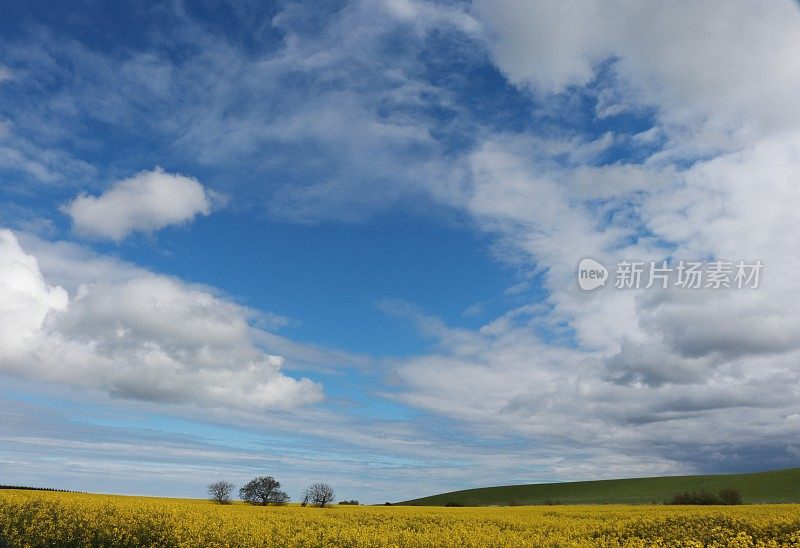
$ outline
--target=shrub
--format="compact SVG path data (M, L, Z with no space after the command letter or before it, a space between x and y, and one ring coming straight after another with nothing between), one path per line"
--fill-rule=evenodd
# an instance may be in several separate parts
M354 499L352 500L344 500L339 502L338 504L343 505L360 505L359 501L358 501Z
M685 491L680 493L676 493L668 503L674 505L710 505L719 504L719 499L712 493L704 489L697 491Z
M447 501L444 506L447 507L464 507L465 505L463 502L459 501L454 501L450 500L452 501Z

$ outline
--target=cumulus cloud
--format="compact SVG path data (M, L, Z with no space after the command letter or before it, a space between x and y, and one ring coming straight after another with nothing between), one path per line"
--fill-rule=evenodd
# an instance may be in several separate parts
M746 0L698 2L683 1L647 5L622 1L572 0L557 3L520 0L476 0L474 10L487 27L490 47L497 65L513 83L543 92L561 92L570 86L581 87L591 82L598 74L599 64L610 61L615 62L625 90L614 97L643 101L659 107L671 121L701 123L697 114L712 113L727 124L767 127L791 127L797 121L791 90L799 86L800 62L792 53L800 46L800 8L791 0L771 0L761 3ZM769 93L770 101L764 101L764 93Z
M170 225L188 222L197 215L208 215L211 211L214 195L195 179L181 175L165 173L160 167L150 171L144 171L130 178L118 182L98 196L80 195L64 206L64 211L71 217L75 231L82 234L119 241L134 231L153 232Z
M491 35L492 51L497 65L506 72L512 82L519 84L529 84L546 92L559 92L569 85L578 86L585 85L593 78L595 65L608 55L608 35L596 31L597 19L601 7L599 2L576 0L556 3L515 1L495 2L478 0L475 4L476 12L486 24Z
M464 432L481 437L520 436L563 456L576 451L595 465L610 454L637 455L661 466L669 461L681 470L749 467L752 454L762 454L760 466L789 466L793 461L793 440L800 432L796 423L785 419L797 412L797 393L800 374L794 366L800 355L796 350L776 356L759 355L742 358L682 357L652 337L642 345L625 343L619 353L593 352L567 346L557 346L537 335L541 319L527 313L512 319L505 316L476 331L437 328L437 351L396 362L393 376L403 389L386 395L413 406L457 419ZM564 470L580 464L573 454L564 460ZM714 461L713 453L728 453L725 463Z
M800 259L785 251L799 248L800 223L791 212L797 202L800 137L785 132L687 166L650 164L592 167L590 159L575 166L553 161L526 137L497 137L469 154L470 185L450 199L469 212L483 230L495 234L520 264L540 274L549 307L520 307L475 331L450 328L431 318L417 323L438 342L436 352L398 361L393 378L406 388L391 395L405 403L459 419L467 430L493 436L502 431L555 446L561 444L594 452L600 444L607 450L675 460L703 469L719 469L720 462L709 460L718 447L726 447L725 467L752 466L752 455L769 453L770 465L785 466L792 462L793 445L774 441L797 436L797 425L786 419L798 410L800 320L793 309L800 296ZM754 291L615 290L609 287L588 295L575 284L575 265L584 256L593 256L610 266L621 260L703 259L762 261L765 265L760 287ZM591 149L591 143L572 142L573 146ZM584 185L588 179L597 183L591 190ZM763 435L765 423L772 434Z
M60 287L49 287L40 274L36 258L24 253L13 233L3 229L0 233L0 306L0 316L3 328L0 332L0 359L5 360L20 359L34 342L50 313L66 309L69 295Z
M129 277L80 285L71 297L59 286L50 286L41 273L36 258L22 249L14 233L4 229L0 234L0 310L4 327L0 343L0 372L35 379L101 390L112 396L156 402L251 410L286 409L321 401L322 387L306 378L296 379L282 374L283 357L266 353L254 343L249 322L252 312L215 294L207 288L185 284L179 280L142 271L133 271Z
M603 164L603 142L577 138L545 140L521 134L492 134L462 158L461 167L466 183L435 196L469 213L481 229L499 237L504 258L517 261L539 277L548 294L547 308L520 307L475 331L454 329L430 318L418 324L438 341L436 352L398 361L392 378L406 388L390 395L411 405L460 419L465 429L491 436L503 431L555 446L581 447L592 453L601 445L615 454L632 452L709 469L752 465L752 456L769 454L773 465L790 465L795 449L786 441L797 435L797 425L788 419L798 410L800 321L793 310L800 293L800 260L786 251L799 248L800 223L792 212L800 190L800 136L789 90L800 86L800 63L787 52L800 48L800 15L794 3L664 4L644 13L634 5L578 1L558 4L510 1L498 3L476 2L476 13L487 26L493 59L510 81L547 104L545 96L575 89L597 98L597 119L644 106L656 108L649 135L613 136L631 151L652 146L641 162ZM577 262L590 255L611 266L620 260L704 259L761 261L766 265L760 288L754 291L601 291L588 295L578 290L574 279ZM766 89L779 88L772 102L762 100Z

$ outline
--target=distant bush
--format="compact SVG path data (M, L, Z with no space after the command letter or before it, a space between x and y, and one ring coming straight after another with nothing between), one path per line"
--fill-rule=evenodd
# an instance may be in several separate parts
M471 497L465 500L451 500L446 502L443 506L450 507L474 507L487 506L478 499L474 497Z
M742 503L742 496L739 490L730 488L726 488L719 491L718 496L704 489L696 491L686 491L675 494L667 504L678 505L737 505Z
M359 501L354 499L352 500L344 500L339 502L338 504L341 505L360 505Z
M547 499L544 501L544 505L550 506L561 505L562 505L562 502L559 500L555 500Z
M510 501L508 505L514 507L523 505L521 501L519 499L515 498Z
M726 488L719 491L719 495L718 496L720 504L727 505L737 505L742 504L742 496L740 491L736 489Z
M669 504L676 505L714 505L720 502L717 496L710 492L704 489L697 491L686 491L674 494Z

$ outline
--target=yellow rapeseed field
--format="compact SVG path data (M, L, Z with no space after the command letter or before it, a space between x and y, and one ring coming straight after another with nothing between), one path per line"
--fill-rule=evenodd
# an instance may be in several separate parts
M194 547L511 547L559 546L640 547L663 546L698 547L757 547L800 546L800 505L766 505L731 507L599 506L442 508L410 507L366 507L302 508L298 506L256 507L239 504L220 506L201 500L147 498L0 490L0 548L31 547L109 547L113 546Z

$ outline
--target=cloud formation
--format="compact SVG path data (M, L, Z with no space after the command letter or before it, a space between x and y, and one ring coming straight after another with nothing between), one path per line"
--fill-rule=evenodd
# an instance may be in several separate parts
M322 400L322 387L306 378L295 379L282 374L283 357L265 353L254 342L249 321L253 312L214 294L207 288L186 284L176 279L136 270L123 277L80 285L70 299L64 288L50 286L41 274L36 258L24 251L12 231L2 230L0 234L0 294L2 301L3 334L0 340L0 371L17 376L95 389L116 397L164 403L253 410L288 409Z
M511 311L475 331L437 328L438 351L399 362L396 375L408 389L394 396L407 403L456 418L487 436L500 430L548 443L675 459L704 470L753 465L748 459L757 454L774 466L793 463L797 430L800 325L792 304L800 297L800 261L786 250L798 249L800 225L791 212L797 202L800 144L796 114L788 91L800 85L800 63L788 53L800 47L800 12L793 2L771 2L768 9L748 2L711 4L669 3L644 13L635 5L577 1L554 7L546 2L476 2L476 12L491 31L487 39L498 68L534 101L546 105L574 92L595 99L594 120L634 113L651 121L647 135L618 132L609 139L549 138L509 132L491 134L462 160L467 183L437 197L469 213L481 229L498 237L504 256L539 276L549 297ZM574 280L576 263L585 256L599 257L606 265L622 260L702 259L761 260L767 265L763 286L752 292L615 291L607 288L589 296L579 291ZM606 162L602 145L624 147L626 154L613 163ZM764 91L778 89L773 101L764 101Z
M3 327L0 331L0 360L18 360L23 358L36 339L51 312L66 310L68 302L67 292L60 287L49 287L40 274L38 263L35 258L23 252L14 234L7 230L1 230L0 235L0 301L2 305L0 312Z
M74 230L80 234L119 241L134 231L151 233L169 225L186 223L198 215L208 215L212 207L213 195L195 179L177 174L170 174L158 167L154 170L141 172L130 178L117 182L99 196L80 195L64 206L64 210L72 219Z
M330 13L294 2L262 22L281 39L244 45L210 30L178 6L169 12L175 44L188 47L180 64L159 51L129 51L122 59L46 33L31 44L7 46L17 82L39 82L62 66L75 67L59 90L29 100L46 102L49 124L18 122L11 129L46 144L45 127L66 139L87 139L73 123L73 111L162 148L164 141L193 162L244 175L232 193L255 197L274 219L293 222L358 221L412 199L437 218L453 210L494 241L496 254L542 286L539 292L478 329L459 329L420 315L418 324L436 343L430 352L390 362L392 389L386 396L456 423L456 429L482 439L514 438L541 465L569 478L593 476L599 466L624 474L765 466L767 457L782 466L797 456L800 322L793 306L800 298L797 214L800 160L796 91L800 86L800 28L797 4L788 0L672 2L646 6L622 1L475 1L471 5L397 0L381 2L355 0ZM254 352L245 330L247 312L210 291L144 271L93 260L90 268L106 273L95 283L85 283L86 266L59 265L72 299L34 274L28 282L31 314L14 320L30 340L45 332L90 346L93 362L116 363L108 391L154 400L240 401L268 405L237 385L249 378L284 378L267 353ZM574 278L576 262L587 255L604 261L718 258L764 261L763 287L751 293L599 291L590 297L577 291ZM96 235L113 239L206 214L208 194L186 210L154 213L116 217L97 204L114 191L85 198ZM62 159L17 137L0 151L0 162L43 181L57 181ZM206 387L233 373L209 368L208 355L222 363L256 363L260 369L229 381L237 396L176 390L179 378ZM404 424L403 438L393 448L413 445L421 459L436 460L442 436L427 436L420 424ZM260 331L251 336L283 356L293 345ZM212 326L225 337L207 349L191 335ZM508 450L506 477L518 481L519 451ZM60 244L39 260L57 263L67 246ZM172 321L162 327L143 303L150 303ZM143 382L132 375L134 361L142 364ZM336 427L358 438L356 423ZM303 362L327 360L304 350Z
M729 145L740 137L795 128L798 122L792 91L800 85L800 61L792 54L800 45L800 6L791 0L769 0L760 4L746 0L697 2L683 1L646 5L614 0L571 0L555 3L519 0L476 0L474 7L479 19L487 26L487 43L498 68L516 85L538 94L559 93L592 85L600 87L596 113L600 119L640 108L652 108L668 130L692 128L689 133L681 132L680 138L693 137L681 146L675 145L682 153L699 156L714 148ZM613 82L597 82L605 67Z

